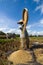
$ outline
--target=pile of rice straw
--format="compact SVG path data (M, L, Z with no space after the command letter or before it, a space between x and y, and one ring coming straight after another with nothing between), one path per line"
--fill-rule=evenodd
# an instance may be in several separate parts
M13 65L17 64L26 63L32 60L32 56L29 51L23 50L19 50L14 52L8 57L8 60L13 62L15 64Z

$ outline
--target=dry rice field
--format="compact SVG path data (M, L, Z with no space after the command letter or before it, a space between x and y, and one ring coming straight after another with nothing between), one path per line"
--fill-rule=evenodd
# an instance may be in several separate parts
M20 45L20 39L19 38L11 40L9 39L9 40L7 40L5 39L0 41L0 65L9 65L8 63L8 59L7 59L10 55L14 53L15 54L16 52L18 53L19 52L20 55L20 51L18 51L19 50L18 48L19 48L19 45ZM43 48L34 49L34 54L35 54L36 60L39 64L28 64L28 65L40 65L40 64L43 65ZM23 58L24 58L24 61L26 60L27 61L26 59L28 59L28 62L30 62L32 60L32 55L30 54L30 50L27 50L29 52L27 53L26 51L22 51L21 53L23 53L21 56L23 56L22 60L23 60ZM30 37L29 39L30 39L30 45L32 45L32 43L34 43L34 42L39 42L39 44L42 44L43 43L43 37ZM11 51L11 53L8 55L5 54L6 52ZM24 58L26 54L26 57L29 57L29 58ZM25 64L25 62L23 62L24 63L24 65L27 65L27 64ZM19 58L17 62L19 62ZM20 63L19 65L21 65ZM10 64L11 65L12 63ZM24 54L25 53L25 55ZM16 56L15 57L16 58ZM15 65L13 64L13 65ZM10 40L10 41L9 40ZM18 52L17 52L18 51ZM29 54L28 54L29 53ZM17 57L18 57L18 56ZM19 57L20 58L20 57ZM22 62L22 61L21 61ZM23 64L22 65L23 65Z

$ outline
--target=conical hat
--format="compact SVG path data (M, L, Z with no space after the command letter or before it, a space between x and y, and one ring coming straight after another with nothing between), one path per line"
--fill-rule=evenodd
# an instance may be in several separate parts
M27 24L28 20L28 11L26 7L23 11L23 23L26 24Z
M22 19L17 23L22 25L23 23L24 25L27 24L28 20L28 11L26 7L23 11L23 14Z

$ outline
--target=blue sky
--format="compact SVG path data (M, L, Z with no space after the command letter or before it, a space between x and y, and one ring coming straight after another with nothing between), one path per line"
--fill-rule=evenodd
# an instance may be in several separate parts
M24 8L27 8L28 9L29 17L27 28L28 33L33 35L37 34L35 35L41 34L39 35L43 35L43 0L0 0L0 31L2 31L6 33L8 32L11 33L9 32L13 32L17 33L15 34L20 33L19 27L17 23L21 18L22 20L22 12Z

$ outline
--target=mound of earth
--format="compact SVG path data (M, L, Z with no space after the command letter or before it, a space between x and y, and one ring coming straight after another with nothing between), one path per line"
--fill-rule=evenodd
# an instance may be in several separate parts
M22 64L32 61L32 55L30 54L31 53L25 50L19 50L17 51L12 53L8 58L9 61L13 62L14 65L17 64Z

